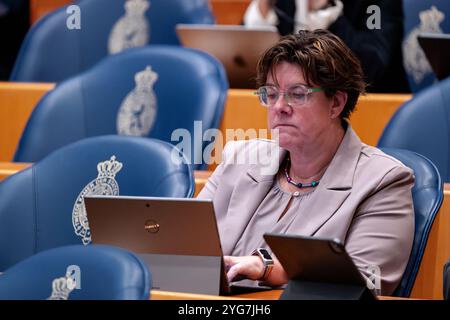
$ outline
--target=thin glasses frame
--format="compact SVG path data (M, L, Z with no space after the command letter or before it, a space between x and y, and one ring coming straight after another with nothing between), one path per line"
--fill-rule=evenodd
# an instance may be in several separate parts
M258 95L261 105L265 107L270 108L274 106L278 101L281 95L283 96L289 106L294 107L298 107L303 105L307 102L309 94L316 92L321 92L324 90L320 87L310 88L304 85L295 85L290 88L284 92L278 91L277 87L271 85L263 86L259 87L257 91L253 94ZM291 96L294 95L293 90L296 88L302 88L303 90L302 94L304 95L303 102L293 102L294 98ZM268 104L270 103L264 101L264 95L268 95L267 94L268 89L271 89L275 91L277 96L276 97L273 104Z

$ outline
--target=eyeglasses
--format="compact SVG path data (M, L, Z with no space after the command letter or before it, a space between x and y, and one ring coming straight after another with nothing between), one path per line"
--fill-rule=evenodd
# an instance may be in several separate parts
M304 85L296 85L290 88L285 92L280 92L276 86L269 85L267 86L262 86L254 93L259 96L260 103L264 106L269 108L274 106L277 102L280 96L283 95L288 105L292 107L298 107L306 103L308 95L315 92L320 92L324 90L321 88L309 88Z

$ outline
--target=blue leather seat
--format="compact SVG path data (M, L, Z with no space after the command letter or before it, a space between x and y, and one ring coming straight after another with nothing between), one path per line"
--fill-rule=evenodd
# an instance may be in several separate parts
M450 181L450 80L449 78L420 92L398 109L385 128L383 133L378 143L378 147L388 147L405 149L413 151L423 155L431 160L437 167L445 183Z
M9 80L16 81L43 82L59 82L86 70L111 53L116 53L122 48L132 47L150 44L179 44L175 29L176 23L190 23L211 24L215 22L209 6L208 0L110 0L81 0L74 3L80 8L80 29L69 29L68 27L76 26L75 11L67 11L68 5L46 16L35 24L28 33L22 46ZM124 8L127 3L127 12Z
M203 134L209 129L218 128L227 95L228 83L223 66L218 60L201 51L175 46L147 46L149 47L131 49L105 59L90 70L61 83L41 100L34 110L25 128L13 161L30 162L38 161L54 150L74 141L93 136L120 133L146 136L178 144L182 139L174 130L191 136L181 136L190 142L191 149L186 147L183 151L196 164L195 169L205 168L202 153L208 142L202 142ZM145 112L138 113L137 107L149 110L146 117ZM133 127L133 123L140 123L141 127ZM152 79L154 71L158 79ZM151 69L144 72L149 65Z
M91 194L174 197L192 197L195 185L191 166L171 160L173 156L179 157L179 150L170 144L158 140L138 137L102 136L82 140L59 149L31 167L8 178L0 183L0 272L29 256L54 247L76 244L88 244L90 240L90 232L87 222L84 206L84 196Z
M399 160L414 171L415 179L415 184L412 190L413 201L415 217L415 228L414 241L411 253L406 269L399 285L393 294L396 296L405 297L409 297L411 292L420 266L431 228L437 213L441 206L443 199L443 183L439 173L435 165L427 158L417 153L406 150L391 148L381 148L384 152Z
M117 247L98 245L93 245L86 247L79 245L74 245L51 249L32 256L8 269L5 273L0 276L0 300L26 300L30 299L37 300L49 299L54 300L149 300L151 285L151 276L147 266L132 252Z
M404 15L404 30L403 53L404 64L410 86L411 92L416 92L425 88L437 81L433 72L423 51L418 43L417 36L420 33L450 33L450 1L422 0L403 0Z

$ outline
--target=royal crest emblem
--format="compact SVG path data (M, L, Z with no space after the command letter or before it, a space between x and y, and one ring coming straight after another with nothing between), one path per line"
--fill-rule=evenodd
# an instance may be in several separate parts
M68 300L70 293L77 287L69 273L65 275L67 276L63 277L57 278L52 281L52 291L51 296L46 299L48 300Z
M127 0L124 5L125 11L125 15L119 19L112 29L109 38L108 49L110 54L117 53L129 48L132 48L146 45L149 41L150 27L145 15L145 13L151 5L147 0Z
M117 181L115 180L115 176L121 169L123 165L117 161L114 155L108 160L97 164L98 175L97 178L84 187L84 188L80 193L77 198L74 205L72 215L72 221L75 233L82 238L83 245L88 245L91 241L91 237L84 201L84 196L97 195L108 195L112 196L119 195L119 187Z
M425 55L418 42L417 36L421 33L427 32L428 33L441 33L443 32L439 25L445 20L445 14L437 9L434 5L428 10L423 11L419 13L420 24L411 30L403 44L404 65L408 74L411 74L416 84L418 84L424 79L426 75L432 72L431 67Z
M158 74L151 70L151 66L147 66L145 70L138 72L135 76L136 87L126 97L123 101L121 106L118 112L116 124L118 134L122 135L141 136L148 136L149 133L154 123L157 110L157 103L156 96L153 89L154 84L158 78Z

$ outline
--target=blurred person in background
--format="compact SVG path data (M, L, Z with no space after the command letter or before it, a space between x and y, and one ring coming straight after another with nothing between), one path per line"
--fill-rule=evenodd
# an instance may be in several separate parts
M0 55L0 80L8 80L13 67L22 42L29 28L29 0L0 0L0 40L1 44Z
M318 29L327 29L342 39L355 53L360 60L362 64L369 92L410 92L402 61L401 45L403 37L403 8L401 0L270 0L253 0L246 11L244 18L244 24L248 26L276 26L281 35L291 34L303 29L311 30ZM367 12L371 5L378 5L380 16L380 29L369 29L371 19L368 25L368 19L373 15L372 11Z

